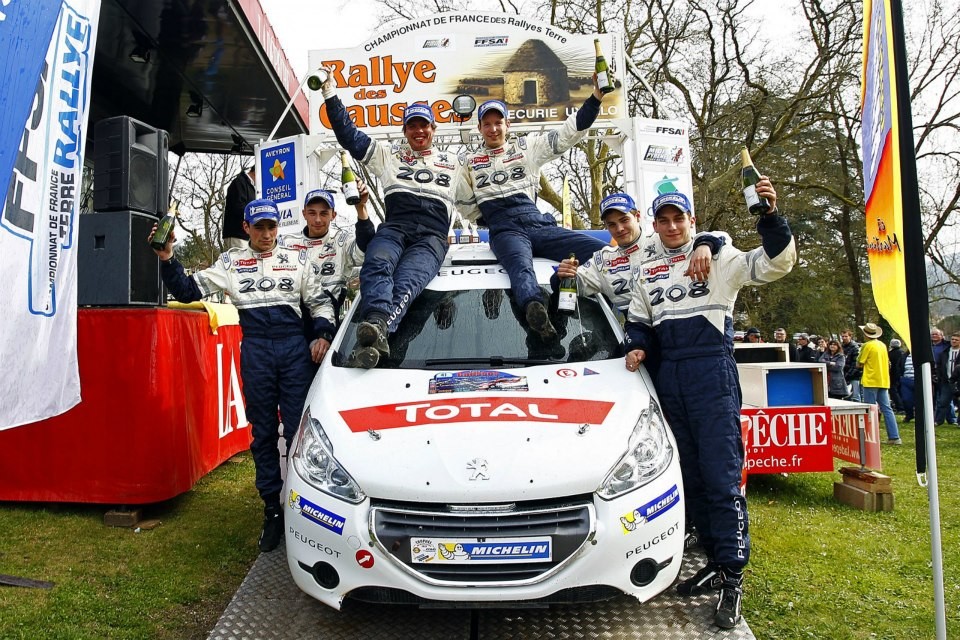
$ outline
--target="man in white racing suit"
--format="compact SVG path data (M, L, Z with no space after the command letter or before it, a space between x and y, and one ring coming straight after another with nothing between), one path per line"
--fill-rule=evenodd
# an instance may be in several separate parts
M329 78L322 84L325 113L340 145L380 180L385 206L385 219L368 245L360 275L361 305L357 337L358 347L351 356L348 364L365 368L375 368L381 356L390 353L388 336L395 331L409 305L438 272L448 247L447 235L453 210L453 190L460 172L459 161L455 153L433 149L435 118L430 106L419 103L408 104L403 111L402 122L406 144L376 142L357 128L335 91L337 84L346 84L348 80L332 67L325 67Z
M346 295L346 285L354 270L362 265L366 248L375 233L374 225L367 215L366 204L370 195L363 181L357 181L361 200L356 205L357 219L354 229L342 228L332 224L337 215L333 193L327 190L317 189L308 192L304 200L302 215L306 223L299 234L282 235L279 241L281 245L289 248L306 250L309 259L319 264L322 286L332 298L335 318L339 320L344 299ZM312 333L312 323L304 322L308 344L315 337Z
M631 300L633 286L641 267L641 235L640 214L632 197L625 193L615 193L605 197L601 203L601 219L616 245L605 245L582 265L575 259L568 258L561 261L551 283L554 290L558 290L560 279L576 276L578 295L587 296L602 294L620 312L625 316ZM706 233L696 235L694 244L695 250L685 274L696 280L705 279L709 274L712 254L716 254L725 241L722 236Z
M721 247L706 281L694 281L684 273L693 248L690 207L686 196L678 192L665 193L654 200L654 229L659 238L643 248L640 278L635 286L626 324L626 368L634 372L649 355L660 362L655 384L662 408L676 439L686 498L709 563L693 577L678 584L677 592L690 597L718 589L719 593L714 621L721 628L734 628L741 618L743 569L749 560L750 544L746 502L740 490L743 450L740 422L741 395L733 343L733 309L740 288L775 281L789 272L796 261L796 251L790 228L776 208L776 191L764 175L757 185L757 193L770 201L770 209L756 222L762 246L745 253L728 243Z
M555 340L557 333L549 318L533 267L533 257L544 257L558 262L573 253L582 263L605 245L598 239L558 226L552 215L541 212L536 205L541 166L560 156L582 140L598 115L603 95L597 86L594 75L594 90L576 113L570 115L561 126L546 133L507 139L510 124L506 104L498 100L485 101L478 109L478 127L484 139L484 148L467 156L461 183L457 184L456 197L457 205L466 218L474 220L481 216L489 229L491 248L509 275L515 302L524 312L528 325L546 341Z
M276 242L279 213L271 199L251 201L245 208L243 228L249 235L247 246L223 252L214 265L188 277L173 254L173 231L164 249L155 251L161 261L161 276L170 293L180 302L191 302L221 291L228 293L238 312L242 332L241 375L247 415L252 426L251 452L255 463L255 484L264 503L264 521L259 543L261 551L267 552L277 547L283 535L282 505L280 498L282 483L278 445L279 433L278 409L282 417L287 450L291 450L314 371L311 361L320 362L328 348L334 332L333 306L330 297L322 288L319 264L309 261L306 251L280 247ZM305 303L313 320L316 339L308 346L303 337L300 300Z

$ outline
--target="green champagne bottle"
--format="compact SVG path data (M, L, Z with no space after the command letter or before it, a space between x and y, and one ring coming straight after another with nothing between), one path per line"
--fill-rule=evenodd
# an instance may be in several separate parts
M157 229L150 244L153 249L162 251L165 247L175 223L178 206L178 201L174 200L169 209L167 214L161 219L157 226Z
M342 181L342 192L348 205L354 205L360 202L360 197L355 175L350 165L348 156L346 151L341 151L340 154L342 166L341 183Z
M744 197L749 210L751 213L759 215L766 214L769 210L770 204L767 198L759 196L756 191L756 184L760 181L760 176L753 163L747 147L741 148L741 159L742 167L741 172L742 188Z
M577 300L577 285L576 276L563 278L560 281L558 303L558 311L564 314L571 315L576 312ZM576 255L572 252L569 256L569 260L576 260Z
M595 69L597 76L597 80L598 86L603 94L611 93L615 90L614 79L605 58L602 53L599 39L594 39L594 43L596 55L596 60Z

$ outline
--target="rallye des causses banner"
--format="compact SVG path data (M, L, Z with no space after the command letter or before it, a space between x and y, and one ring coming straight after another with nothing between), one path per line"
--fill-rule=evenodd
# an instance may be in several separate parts
M460 124L450 105L455 97L462 94L472 95L478 105L489 99L503 100L507 104L511 123L559 123L577 110L593 89L592 77L595 64L594 38L599 37L604 54L616 78L623 79L623 47L617 34L573 35L543 23L536 23L519 16L494 13L449 12L389 25L354 49L318 50L309 52L309 67L333 66L339 96L357 125L371 136L375 132L400 131L404 106L419 101L431 105L439 128ZM628 115L623 90L605 95L596 126ZM315 134L330 130L320 91L310 95L310 133Z
M0 57L4 62L0 123L0 185L5 186L0 223L0 297L5 307L0 319L0 429L22 425L62 413L81 400L76 348L76 216L78 211L92 67L95 50L100 0L71 0L67 2L1 0L0 5ZM29 77L29 82L6 81L8 75ZM22 114L18 122L10 121L11 114Z

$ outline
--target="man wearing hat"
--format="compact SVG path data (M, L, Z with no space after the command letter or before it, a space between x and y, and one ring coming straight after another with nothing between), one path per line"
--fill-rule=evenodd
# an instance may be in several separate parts
M796 351L796 358L798 362L805 363L814 363L818 361L820 354L810 343L811 341L809 334L805 333L801 333L798 337L798 345Z
M755 327L749 327L746 332L744 338L745 342L750 343L759 343L763 342L761 333L759 329Z
M306 223L300 234L290 234L280 237L281 244L289 248L306 250L309 259L320 264L322 286L333 298L335 317L339 319L341 307L346 294L346 285L354 269L363 265L364 252L376 231L368 216L366 209L369 193L364 182L358 181L360 200L356 205L357 219L354 230L341 228L331 224L337 216L333 192L319 188L308 192L304 200L302 215ZM308 343L312 341L312 323L306 322L305 327Z
M278 445L278 408L283 421L287 450L291 449L313 374L312 362L321 362L335 331L332 298L322 289L320 265L307 259L307 252L278 246L276 241L279 218L278 209L270 199L260 199L249 202L245 208L243 227L250 239L246 247L226 250L212 266L188 277L173 253L174 233L162 250L154 250L161 261L161 276L168 290L179 302L192 302L220 291L228 293L237 309L243 336L241 355L241 375L247 416L252 426L251 451L255 462L256 487L265 504L263 529L258 543L261 551L272 551L284 536L281 499L282 483ZM305 303L313 320L316 339L309 346L304 342L300 301ZM155 224L148 241L157 230Z
M356 127L336 93L336 72L330 67L322 87L326 113L339 144L380 179L384 196L385 218L367 247L360 275L361 321L357 329L357 346L349 361L352 366L374 368L382 357L390 354L388 336L395 331L411 303L437 273L448 248L447 233L453 211L453 190L460 172L459 161L455 153L433 149L435 118L432 110L427 104L415 103L405 106L402 122L406 144L377 143Z
M562 155L583 139L599 113L603 94L599 89L594 74L594 91L577 111L569 116L560 128L544 133L508 139L510 125L506 103L499 100L489 100L480 105L477 113L479 130L484 140L484 148L467 156L464 173L456 191L456 203L465 217L473 221L481 217L490 231L490 247L508 273L515 302L524 312L528 326L545 341L555 341L557 333L549 318L533 266L533 257L544 257L559 262L574 252L578 261L583 262L605 245L598 239L558 226L553 216L540 211L536 204L542 166Z
M740 490L743 455L740 420L742 401L733 344L733 308L741 287L768 283L788 274L796 261L796 249L789 226L776 209L776 193L769 179L762 175L756 191L771 202L768 212L759 216L757 227L763 246L744 253L728 242L721 247L706 281L693 280L685 273L693 248L691 207L685 194L673 192L658 196L653 203L655 240L644 247L639 278L633 290L626 326L626 368L635 372L648 355L660 361L658 375L654 381L663 410L676 439L685 493L709 563L694 576L678 584L677 592L684 596L695 596L712 591L719 591L714 623L723 628L734 628L741 619L743 570L749 559L750 543L746 500Z
M878 405L880 412L883 415L888 437L887 444L898 445L902 444L897 423L890 402L888 390L890 386L890 364L886 347L879 339L882 334L882 329L874 323L868 323L859 327L868 340L861 345L857 361L857 367L863 372L860 380L861 392L861 400L866 403Z
M601 203L601 220L615 242L615 246L605 245L581 266L576 259L567 258L561 261L551 283L554 290L558 290L560 278L576 277L579 296L604 295L616 309L625 315L630 303L632 286L640 270L641 254L639 241L641 237L640 214L632 197L625 193L617 193L606 196ZM694 243L695 250L688 265L686 274L693 280L706 280L710 269L711 255L717 253L727 239L713 234L701 233L696 236Z

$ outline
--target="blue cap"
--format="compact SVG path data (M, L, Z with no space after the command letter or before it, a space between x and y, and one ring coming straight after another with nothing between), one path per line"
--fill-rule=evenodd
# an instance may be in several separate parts
M654 199L652 207L654 218L664 206L671 205L679 209L684 213L690 213L691 209L690 203L687 197L681 192L676 191L663 194Z
M601 218L606 214L608 210L617 210L626 213L630 213L636 209L636 205L632 197L625 193L615 193L609 195L603 199L600 206L601 214Z
M507 116L507 107L505 103L498 100L488 100L481 104L478 110L478 120L481 120L486 113L492 110L499 112L505 119Z
M305 197L303 205L305 209L313 200L321 199L328 204L331 209L335 209L335 206L333 194L329 191L321 189L316 189L309 192Z
M248 224L253 225L262 220L272 220L279 224L279 213L278 209L273 201L269 199L256 199L246 205L244 211L244 219Z
M404 110L403 123L406 124L410 120L417 117L426 119L430 123L434 123L435 119L432 109L428 106L422 103L414 103L407 106Z

